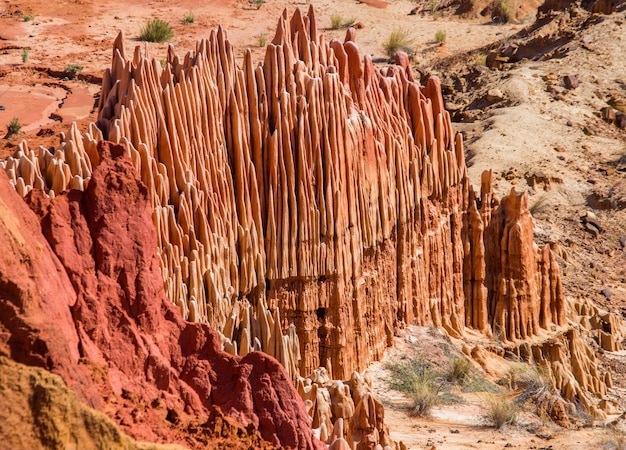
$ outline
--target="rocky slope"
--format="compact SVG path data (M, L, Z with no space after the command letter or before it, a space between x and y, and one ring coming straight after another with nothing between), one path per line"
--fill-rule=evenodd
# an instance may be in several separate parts
M133 436L152 441L175 440L168 423L184 413L206 419L218 408L242 423L258 430L269 443L296 448L314 448L317 444L312 436L304 406L282 366L266 355L254 353L242 358L221 352L217 334L205 325L184 322L165 296L155 251L156 241L146 188L138 178L122 147L102 142L98 147L99 159L86 192L74 191L50 199L35 191L27 199L40 216L41 224L2 176L3 240L6 244L0 267L2 318L2 352L18 362L44 368L60 374L81 400L110 414Z
M37 448L58 449L77 448L92 449L103 448L125 450L178 450L184 448L176 445L161 445L136 442L120 431L118 427L112 420L102 413L89 408L77 398L74 392L68 389L62 378L43 369L30 366L24 366L3 356L0 359L0 391L4 404L0 417L0 434L5 448Z

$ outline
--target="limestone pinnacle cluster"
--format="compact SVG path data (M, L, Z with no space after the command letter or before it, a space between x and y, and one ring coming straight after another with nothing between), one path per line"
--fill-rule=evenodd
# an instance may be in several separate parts
M369 56L361 57L351 28L342 42L319 35L312 7L305 16L297 9L290 19L284 11L262 63L255 64L248 50L240 64L224 30L219 27L182 57L170 46L164 66L136 50L127 57L122 34L114 42L111 68L104 73L97 123L81 134L74 125L56 149L30 150L24 142L15 156L1 163L20 194L39 187L50 196L67 189L83 189L99 161L96 144L104 139L123 144L148 191L158 240L157 245L166 294L187 320L208 323L222 332L223 345L229 352L243 355L260 349L278 358L294 379L324 366L332 378L346 380L382 355L397 329L409 323L442 327L452 336L462 337L467 327L498 337L515 346L528 338L556 330L567 334L566 306L558 266L548 246L539 250L532 240L532 223L525 194L513 193L499 201L491 190L491 175L485 172L477 199L467 175L462 137L453 129L436 76L423 86L413 77L407 55L398 54L396 64L378 69ZM603 393L604 380L599 374L591 384L584 381L593 367L594 355L585 353L578 371L561 362L558 370L571 375L572 396Z

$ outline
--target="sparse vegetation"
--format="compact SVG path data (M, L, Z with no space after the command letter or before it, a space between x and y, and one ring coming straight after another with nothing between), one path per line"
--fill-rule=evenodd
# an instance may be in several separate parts
M500 429L504 425L509 424L513 425L517 422L517 418L519 411L519 407L514 398L511 398L505 395L492 394L488 396L486 400L487 406L486 418L496 429Z
M195 16L193 12L194 11L190 11L184 16L183 20L183 24L193 24L195 21Z
M441 45L441 44L445 43L447 36L447 34L445 30L440 30L437 30L435 34L435 39L437 43Z
M391 33L383 45L383 49L389 58L393 58L398 51L403 51L409 54L414 54L414 39L409 30L403 29L397 29L391 32Z
M68 73L73 77L74 77L80 72L83 70L83 66L76 64L70 64L65 67L64 71Z
M509 0L500 0L499 7L500 14L503 21L510 22L514 22L515 20L515 15L514 11L509 2Z
M23 17L23 21L25 22L29 22L35 19L33 18L35 17L28 15L24 15Z
M486 59L487 55L484 53L479 53L476 57L475 65L480 66L486 66Z
M25 63L28 61L29 55L29 50L25 48L22 48L21 55L22 62Z
M412 405L410 411L412 416L425 416L430 414L431 409L439 403L439 395L441 388L441 384L437 384L435 379L425 373L419 378L418 378L413 381L412 390L409 395L412 401Z
M499 381L499 384L506 384L509 389L514 390L522 390L526 393L532 393L552 388L551 387L550 382L539 367L534 365L523 363L516 363L507 373L505 380Z
M171 39L174 35L173 31L169 23L163 20L159 19L152 19L146 23L139 38L142 41L154 42L159 43L165 42Z
M8 133L9 136L16 135L21 131L22 126L18 117L13 117L11 121L6 126Z
M429 10L431 14L434 18L437 18L438 16L438 2L435 0L428 0L428 4Z
M385 367L391 374L390 387L395 390L408 394L414 389L414 381L424 377L425 372L429 371L430 367L429 362L421 358L409 358L399 362L388 363Z
M267 33L262 33L258 35L258 44L261 48L266 46L267 37Z
M462 402L462 398L457 395L450 392L450 384L446 382L446 374L436 371L428 361L421 358L410 358L400 362L392 363L386 365L386 369L391 373L390 387L407 395L411 400L410 414L416 416L423 416L428 415L433 407L439 404L450 404Z
M256 9L260 9L264 3L266 1L262 0L254 0L254 4L256 5Z
M330 21L331 19L331 29L336 30L345 28L349 28L351 26L355 23L356 19L353 18L345 19L339 14L331 14Z
M531 205L529 207L529 211L532 216L535 217L539 214L543 214L547 212L549 208L548 199L546 195L542 196Z
M460 357L454 357L449 371L446 377L448 381L456 384L463 385L469 380L470 376L471 363L468 359Z

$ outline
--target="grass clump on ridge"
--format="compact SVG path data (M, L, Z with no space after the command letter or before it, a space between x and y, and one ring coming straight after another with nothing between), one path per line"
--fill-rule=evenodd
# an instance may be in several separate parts
M415 41L409 30L399 28L391 32L386 41L384 42L383 47L385 53L389 58L393 58L398 51L402 51L408 54L413 54L415 50L414 49Z
M146 24L143 29L139 38L142 41L160 43L168 41L172 39L174 35L173 31L169 23L163 20L159 19L150 19Z
M22 126L18 117L13 117L11 121L6 126L8 133L9 136L16 135L21 131Z

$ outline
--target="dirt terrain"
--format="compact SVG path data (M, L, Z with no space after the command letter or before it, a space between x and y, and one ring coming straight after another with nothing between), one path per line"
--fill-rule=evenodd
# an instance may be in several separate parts
M416 74L440 76L456 128L464 133L469 175L479 188L481 171L491 168L496 176L496 191L503 196L513 187L529 192L537 242L550 243L560 260L566 296L592 298L604 308L626 316L626 127L602 111L626 112L626 14L623 2L611 15L593 15L575 6L568 12L537 12L532 2L517 4L517 16L508 24L491 14L481 17L477 3L462 17L455 14L458 6L401 0L371 5L354 1L335 2L324 0L314 2L318 19L328 27L322 30L327 39L342 39L346 30L330 30L330 15L337 14L356 23L359 47L381 65L387 61L381 44L395 27L409 29L414 39ZM130 1L120 7L110 1L77 0L54 2L28 0L3 2L0 6L0 121L3 135L7 124L16 116L23 125L20 134L0 139L0 158L10 155L24 138L32 149L39 144L54 145L73 120L81 126L94 121L102 72L109 65L111 44L119 31L156 58L165 58L168 45L139 42L137 37L147 19L156 17L168 20L176 33L172 42L179 53L195 47L195 41L220 24L225 28L238 56L248 47L258 61L264 57L263 40L271 41L277 18L284 9L307 8L307 2L268 1L259 6L246 0ZM541 420L527 411L517 425L495 431L483 421L484 403L477 393L462 393L463 403L438 407L428 419L410 418L406 411L407 399L387 386L384 361L371 368L378 391L384 402L392 436L412 448L460 449L465 448L500 449L505 447L545 449L576 448L619 448L619 433L603 424L580 420L568 430ZM417 348L426 331L412 328L401 333L385 361L396 360L412 352L426 351L425 358L436 359L439 353ZM626 392L626 353L602 354L604 362L614 370L612 396L623 399ZM435 34L445 30L445 44L436 43ZM184 24L182 18L193 11L194 23ZM623 420L611 416L619 431ZM461 348L462 342L452 342L454 348ZM408 15L416 7L419 13Z

